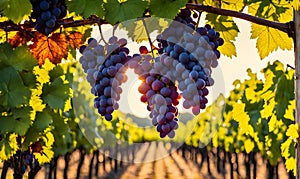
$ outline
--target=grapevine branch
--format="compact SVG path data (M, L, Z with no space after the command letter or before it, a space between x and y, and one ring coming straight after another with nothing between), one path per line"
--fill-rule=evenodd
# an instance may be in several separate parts
M284 23L276 22L268 20L258 17L250 15L245 13L229 10L219 8L215 8L215 7L198 4L196 4L188 3L186 6L187 8L196 10L203 11L220 15L229 16L238 18L252 22L257 24L266 26L271 27L277 29L286 33L288 33L289 36L294 37L294 25L293 21Z
M291 37L294 37L295 31L294 27L294 23L293 21L284 23L276 22L253 16L245 13L219 8L215 8L215 7L198 4L189 3L185 5L187 8L196 10L200 11L204 11L210 13L221 15L234 17L246 20L257 24L266 26L271 27L277 29L286 33ZM73 17L69 18L58 21L57 24L64 28L71 27L75 27L87 25L98 24L107 24L107 22L101 19L96 16L93 15L89 17L90 18L79 20L73 20ZM2 29L7 32L12 31L23 31L27 29L30 29L35 27L35 22L31 21L32 20L24 22L26 23L20 24L16 24L13 22L9 20L9 21L0 22L0 29Z
M57 21L57 24L60 26L65 28L70 27L77 27L86 25L99 24L107 24L107 22L93 15L86 19L78 20L73 20L73 18L72 17ZM7 32L14 31L23 31L27 29L30 29L35 27L36 23L32 21L26 21L25 23L21 24L15 24L13 21L9 20L8 21L0 22L0 29L2 29Z

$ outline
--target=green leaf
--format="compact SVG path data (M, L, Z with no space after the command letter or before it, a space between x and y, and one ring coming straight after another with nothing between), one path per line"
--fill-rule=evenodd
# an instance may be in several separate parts
M49 70L50 81L53 81L57 78L64 75L64 72L61 66L58 66L54 67L50 72Z
M288 109L289 101L293 99L294 97L294 81L292 77L292 79L288 79L286 74L283 74L279 79L278 83L275 90L275 100L277 103L276 108L275 106L276 114L278 119L282 119L285 113L286 109Z
M20 74L20 75L24 83L24 85L30 88L34 88L37 84L36 81L36 77L33 73L33 71L23 71L18 73Z
M52 116L47 112L46 107L43 112L37 112L36 114L36 118L33 125L40 131L42 131L46 129L53 121Z
M177 1L171 0L151 0L149 9L150 11L151 16L153 16L163 18L174 19L174 17L178 14L179 10L185 6L188 1L189 0L175 0Z
M42 99L52 108L58 108L63 109L65 104L65 103L69 97L70 94L69 93L70 85L68 84L64 84L63 80L61 78L57 78L51 83L46 84L43 86L43 90Z
M213 14L207 14L206 19L208 22L208 24L211 24L215 30L219 32L221 37L224 39L224 43L223 45L219 47L220 52L225 55L230 57L235 56L236 56L236 48L234 44L233 43L238 35L239 30L236 24L233 20L232 17L224 16Z
M71 0L73 1L68 1L66 2L68 9L70 12L74 12L77 14L81 15L85 18L87 18L91 15L96 15L101 18L103 18L104 14L103 4L103 0Z
M5 4L3 13L11 20L15 22L15 23L19 23L25 15L29 15L31 11L32 7L30 1L28 0L7 0L7 3L3 3ZM2 7L1 5L1 11L2 9L3 5Z
M142 0L127 0L129 1L119 3L118 0L109 0L108 2L104 4L106 20L110 23L113 24L119 23L124 21L133 19L144 16L143 15L143 14L147 7L147 2Z
M273 28L265 26L254 24L252 24L251 37L251 39L257 39L256 46L258 50L261 59L263 59L268 56L271 52L276 51L279 47L283 50L291 50L293 47L293 43L292 38L289 38L287 34L283 32Z
M128 36L132 38L133 41L141 42L144 41L148 41L148 36L147 32L148 32L151 39L151 35L150 34L156 30L158 31L156 32L161 32L166 28L169 23L165 19L159 18L154 18L150 17L152 18L144 18L144 20L140 19L140 20L134 22L134 23L130 21L126 21L120 24L121 28L123 28L128 32Z
M26 46L20 46L22 47L18 47L14 50L12 55L10 59L9 60L9 64L15 68L15 69L20 71L24 70L31 71L36 64L37 66L37 61L28 50Z
M6 67L8 68L1 69L0 72L0 77L1 75L0 82L0 104L4 106L11 107L16 107L22 104L24 104L28 102L31 94L30 89L25 86L24 85L22 80L20 76L17 71L14 68L10 67Z
M25 46L17 47L14 51L11 45L7 43L4 43L0 45L0 51L1 53L0 58L0 62L6 63L5 64L13 67L17 70L20 71L24 70L29 71L31 71L36 64L37 66L37 62L36 60L29 51L27 47Z
M0 116L0 133L13 132L14 132L20 135L21 136L25 135L27 131L30 126L30 116L31 108L29 107L24 107L20 108L13 108L11 112L8 116Z

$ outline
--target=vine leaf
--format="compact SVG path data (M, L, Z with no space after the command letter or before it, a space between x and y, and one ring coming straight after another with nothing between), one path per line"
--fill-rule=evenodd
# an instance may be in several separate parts
M30 14L32 7L30 1L18 0L10 0L3 3L1 1L0 3L2 5L4 6L1 6L1 11L4 7L3 13L11 20L16 23L20 22L22 19L24 15Z
M34 42L30 47L32 51L33 54L38 61L38 65L43 65L46 59L48 58L53 64L57 64L60 63L62 58L66 58L68 54L68 42L67 37L63 34L58 33L54 33L53 35L48 38L42 34L38 33L36 33L35 41Z
M162 18L174 19L174 18L178 13L178 9L179 9L185 6L188 1L186 0L179 0L175 1L171 0L151 0L149 10L150 8L150 11L151 15ZM167 10L166 8L167 6Z
M161 32L165 29L166 29L168 25L170 22L167 21L161 18L144 18L145 25L143 22L143 20L140 20L136 21L133 23L129 21L126 21L120 24L121 28L125 28L128 33L128 36L132 38L133 41L137 41L138 43L144 41L148 41L148 36L147 31L149 32L149 35L156 30L159 32ZM146 24L146 28L145 26Z
M290 50L294 47L293 46L292 38L289 38L287 34L276 29L275 29L265 26L254 24L252 22L251 39L257 39L256 46L258 50L261 59L263 59L269 55L272 52L280 48L283 50L288 49L286 50Z
M1 160L7 160L11 158L17 151L19 149L18 144L16 138L17 138L17 134L16 133L12 133L10 134L6 134L5 138L0 141L0 156Z
M143 16L143 14L147 7L147 3L146 1L136 0L132 0L124 2L119 3L118 0L111 0L106 3L105 2L104 6L106 14L106 19L109 23L114 24L122 22L128 20L137 18ZM162 6L161 3L160 6Z
M36 65L36 61L29 51L26 46L24 46L18 47L13 50L11 45L7 44L9 43L5 43L0 45L0 62L1 62L9 66L11 66L15 68L16 70L20 71L24 70L29 71L31 71L34 65L35 66Z
M29 107L22 107L20 108L13 108L11 112L12 113L7 116L0 116L0 132L3 133L10 132L14 132L21 136L25 135L30 126L31 120L30 121L30 116L31 108Z
M94 14L101 18L104 16L103 1L104 0L73 0L71 1L66 1L66 3L70 12L74 12L77 14L81 15L85 18L89 17L89 16Z
M245 5L245 4L244 0L222 0L222 8L236 11L240 12L244 9Z
M249 13L254 16L263 17L261 18L268 19L274 21L278 21L285 22L290 21L292 18L292 9L290 5L288 3L281 1L274 2L270 1L252 1L254 2L249 2L248 7L248 13Z
M72 48L79 48L83 42L83 34L82 34L79 32L71 32L67 37L69 44Z
M1 75L0 82L0 100L2 104L8 107L16 107L21 105L29 101L29 98L31 94L30 89L25 86L24 85L22 80L19 74L14 68L10 67L6 67L6 68L0 70L0 77Z
M293 124L289 125L289 126L286 133L287 136L292 138L293 139L297 139L299 137L298 130L298 125L296 124Z
M28 44L29 42L33 44L29 46L33 55L38 61L38 65L43 65L47 57L52 63L56 64L60 63L62 58L66 58L68 56L68 52L69 48L73 49L75 48L79 48L83 41L84 35L79 32L67 32L67 35L60 33L55 33L48 37L40 33L36 32L23 31L25 32L17 32L15 36L14 36L8 40L14 49L19 46ZM26 65L28 61L23 61L17 60L20 58L14 58L11 65L18 63L23 63ZM18 53L19 57L24 55Z
M31 54L26 46L23 46L19 47L14 50L9 62L9 64L17 70L21 71L24 70L31 71L33 68L37 63L32 54Z
M296 161L294 157L289 158L287 159L285 164L286 164L287 171L288 171L292 170L295 176L296 176Z
M8 39L8 41L12 46L13 48L23 45L25 45L34 38L34 34L32 32L28 31L18 31L13 37Z
M37 112L36 114L36 118L34 122L34 126L40 131L44 131L53 121L52 116L48 114L47 110L45 109L44 108L43 112Z
M57 108L64 109L65 103L65 102L69 97L69 89L70 85L68 83L64 83L62 79L60 78L56 78L52 83L48 83L43 86L43 90L42 97L45 103L46 103L52 108Z
M224 39L224 43L223 45L219 47L220 52L225 55L229 57L236 56L236 48L234 44L233 43L238 35L239 30L236 24L233 20L232 17L224 16L213 14L209 13L211 14L207 14L206 19L207 20L209 24L211 24L216 31L220 32L220 36Z
M288 109L288 107L290 100L294 99L294 87L293 89L294 83L293 74L284 74L279 78L275 91L275 101L277 102L277 106L275 107L276 113L279 119L283 118L283 117L285 114L286 109Z
M250 153L254 148L255 144L254 146L254 141L253 143L251 139L247 139L244 144L245 144L245 147L246 153Z

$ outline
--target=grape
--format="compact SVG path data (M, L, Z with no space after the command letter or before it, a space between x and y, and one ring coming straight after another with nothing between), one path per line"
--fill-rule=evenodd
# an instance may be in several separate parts
M53 28L46 27L44 30L44 31L46 34L50 34L53 30Z
M88 45L80 47L80 51L83 56L80 58L80 62L82 65L82 67L87 74L87 80L92 88L92 93L96 96L94 102L94 107L98 109L98 113L102 116L108 121L112 120L112 113L119 108L118 102L120 98L120 94L122 93L122 89L120 86L127 80L127 76L125 75L126 69L124 65L127 61L128 54L121 50L120 45L115 43L119 40L114 36L110 38L110 40L108 40L112 43L105 46L98 44L97 40L93 38L88 38ZM124 45L123 43L123 48L125 48Z
M187 64L189 61L189 55L188 54L184 52L185 53L181 53L179 56L179 61L184 64Z
M55 21L52 19L51 19L47 21L46 24L47 27L52 28L55 26Z
M171 128L171 122L176 123L175 118L178 115L176 106L179 102L178 101L179 95L177 92L177 88L175 85L175 83L165 76L160 75L162 74L151 73L147 73L140 76L140 80L142 80L142 82L138 89L138 90L142 95L140 101L147 104L147 108L150 112L149 117L153 118L152 119L152 125L156 126L156 130L159 132L161 137L165 137L169 133L175 129ZM166 68L161 62L160 70ZM160 63L160 59L159 57L155 63ZM149 62L148 64L150 67L151 65ZM141 65L144 63L142 61ZM174 135L172 133L170 136Z
M41 19L45 21L49 20L51 16L51 13L48 11L44 12L41 14Z
M33 1L29 1L31 2L33 11L32 10L31 17L36 20L36 24L35 29L39 32L45 34L43 35L48 35L54 31L58 26L56 26L56 20L65 17L66 13L66 7L65 0L61 0L59 3L57 0L37 0Z
M55 8L52 9L53 16L54 15L57 17L59 17L61 13L61 10L60 9L55 7Z
M142 45L139 49L140 54L148 54L149 51L148 51L147 47L143 46Z
M48 2L46 1L42 1L39 5L39 7L43 10L47 10L50 6Z

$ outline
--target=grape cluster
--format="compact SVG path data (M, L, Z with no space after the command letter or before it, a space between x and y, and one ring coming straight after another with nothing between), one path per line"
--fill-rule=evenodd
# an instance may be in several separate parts
M174 81L171 80L171 76L166 75L168 71L170 71L168 67L164 65L160 62L160 58L153 59L151 55L143 53L148 51L145 46L140 46L140 54L135 54L128 64L129 68L132 68L142 82L137 90L143 95L140 97L140 101L147 104L147 110L150 111L149 117L152 119L152 124L156 126L156 130L160 133L160 137L162 138L168 135L168 137L173 138L175 135L175 131L178 127L177 120L178 122L178 110L176 106L179 104L179 100L180 96L178 92Z
M109 45L103 46L97 43L96 39L90 38L88 41L88 45L80 47L80 51L83 55L79 60L82 65L82 67L87 74L86 80L90 83L91 87L91 93L97 96L94 101L94 107L98 109L98 113L103 116L109 121L112 119L112 115L113 111L119 108L117 101L121 100L120 99L120 95L122 92L122 88L120 87L123 83L127 81L127 76L125 73L127 68L125 65L130 58L128 55L129 53L129 49L125 47L127 40L122 38L120 39L114 36L109 39Z
M30 0L31 3L33 8L33 11L31 15L32 18L36 19L36 24L35 29L39 32L48 35L52 32L57 28L56 19L61 19L66 16L66 7L65 0Z
M209 93L208 87L214 85L214 80L211 76L212 68L217 68L220 55L218 47L225 43L218 33L208 24L203 27L195 27L196 24L191 17L192 13L189 9L182 9L173 23L159 35L157 36L159 56L155 58L149 54L150 51L144 46L139 47L140 53L129 56L129 49L125 47L128 41L115 37L111 37L107 46L99 45L95 39L88 39L88 46L81 46L80 51L83 55L80 59L83 68L87 75L87 79L92 87L91 92L97 96L94 101L94 106L98 108L98 112L108 120L112 119L112 112L119 108L118 103L122 90L120 85L126 81L127 77L125 73L128 67L132 69L138 75L141 82L138 90L141 94L140 101L147 104L147 108L150 112L149 116L152 120L152 123L160 134L161 139L166 136L173 138L175 135L175 131L178 127L178 110L177 106L181 97L183 98L183 106L186 110L191 108L193 115L198 115L201 109L205 109L208 102L207 96Z
M179 95L177 91L177 88L174 83L170 79L165 76L158 74L150 73L152 74L146 74L141 77L142 82L138 89L141 94L142 92L141 101L147 104L147 109L152 112L148 115L152 118L152 125L156 126L156 130L160 133L160 137L164 138L167 134L172 139L175 135L174 130L178 128L178 123L177 125L178 118L176 118L178 114L178 110L176 106L179 104L178 99Z
M224 43L224 42L219 33L217 32L208 24L203 27L196 28L188 17L192 13L187 9L185 9L175 18L181 22L188 25L182 25L176 22L174 22L161 34L157 37L160 49L159 48L159 53L179 62L176 66L174 72L177 72L176 80L178 81L178 87L184 100L183 103L183 107L187 109L192 108L192 112L196 115L200 113L200 109L205 109L208 101L206 97L209 92L207 86L211 86L215 83L211 75L211 68L217 67L218 63L217 59L220 58L220 52L216 49Z

